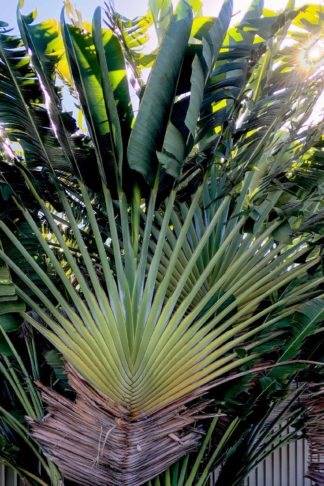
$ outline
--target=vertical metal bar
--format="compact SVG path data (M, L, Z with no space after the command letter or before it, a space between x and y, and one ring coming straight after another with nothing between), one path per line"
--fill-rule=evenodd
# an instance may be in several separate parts
M289 445L289 462L290 478L290 482L289 486L295 486L296 476L295 472L296 452L296 444L293 442L292 441Z
M306 486L305 474L306 464L305 465L306 457L306 443L305 439L302 439L303 445L302 453L302 457L303 473L302 471L303 477L303 486Z
M0 486L5 485L5 469L4 465L0 465Z
M280 472L281 480L281 486L289 486L289 478L287 473L288 463L288 455L287 446L285 446L281 448L281 468Z
M290 486L290 444L287 444L287 486Z
M251 471L249 475L249 486L257 486L257 484L255 480L255 469Z
M279 473L279 485L281 486L285 486L284 483L284 477L282 473L283 457L283 452L284 448L281 447L279 450L279 463L278 467ZM280 427L280 439L284 436L283 425L282 423L279 427Z
M280 452L279 450L275 450L273 454L273 486L279 486L280 484L280 475L281 477L280 471Z
M4 486L17 486L18 479L17 476L16 472L14 471L10 468L6 468L5 471L5 479Z
M262 462L258 467L257 470L257 486L265 486L264 466L264 465Z
M269 455L264 462L265 464L265 486L272 486L272 455Z
M303 454L304 444L302 439L301 439L297 441L296 446L296 452L297 450L296 459L296 486L303 486L304 480L304 459Z

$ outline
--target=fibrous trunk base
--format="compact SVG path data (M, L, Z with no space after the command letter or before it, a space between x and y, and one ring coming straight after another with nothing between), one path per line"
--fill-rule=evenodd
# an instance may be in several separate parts
M161 411L152 416L135 421L126 410L118 406L86 383L75 371L69 368L69 383L78 395L74 403L54 391L41 386L43 399L48 408L48 414L40 421L30 421L32 428L32 435L42 446L46 456L58 466L65 478L76 482L81 485L122 485L136 486L144 483L162 472L184 455L197 447L201 437L200 431L187 427L197 420L197 415L207 404L203 403L193 408L186 408L182 402Z

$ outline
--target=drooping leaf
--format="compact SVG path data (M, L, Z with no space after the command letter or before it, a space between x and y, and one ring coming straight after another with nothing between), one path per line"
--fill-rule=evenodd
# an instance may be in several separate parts
M181 1L178 5L169 27L164 38L157 58L150 75L130 138L127 153L128 161L131 168L141 173L149 184L153 185L156 176L158 165L156 152L161 150L174 99L176 86L185 50L190 33L192 20L192 13L186 2ZM160 109L155 110L156 103Z

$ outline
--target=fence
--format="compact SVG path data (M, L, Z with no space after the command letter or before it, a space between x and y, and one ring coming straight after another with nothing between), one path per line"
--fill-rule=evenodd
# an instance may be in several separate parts
M0 486L20 486L19 481L15 472L10 469L0 465Z
M255 469L249 476L246 486L315 486L314 483L305 477L307 470L307 465L308 449L306 441L301 439L277 450Z
M305 477L307 470L308 447L306 440L302 439L286 445L281 448L276 450L255 468L249 475L244 486L324 486L322 485L317 485L312 481ZM210 481L210 486L214 484L218 474L216 471Z

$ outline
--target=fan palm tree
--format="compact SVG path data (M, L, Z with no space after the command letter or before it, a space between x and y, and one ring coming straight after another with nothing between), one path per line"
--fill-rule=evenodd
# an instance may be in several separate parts
M4 24L0 36L0 121L2 130L1 177L1 256L4 271L1 314L15 324L1 332L8 355L0 369L27 416L23 427L2 407L3 421L27 440L42 460L45 475L55 485L61 476L78 484L141 485L162 474L158 481L175 484L205 484L214 466L225 459L224 452L238 431L246 433L246 418L236 417L226 397L231 394L224 384L233 382L232 395L241 377L252 389L261 372L267 372L271 385L264 387L273 399L274 381L285 383L301 368L316 366L317 361L304 358L301 351L324 317L320 246L323 144L320 124L306 125L323 87L319 63L308 53L321 37L323 9L317 5L296 10L290 2L283 14L263 12L261 1L254 1L239 25L231 28L232 0L226 0L217 18L201 17L198 9L181 0L173 13L171 2L150 2L151 11L134 21L122 17L108 4L104 23L98 8L89 25L68 4L69 23L63 11L60 26L51 20L35 25L33 16L17 15L21 37L12 36ZM65 371L74 396L41 383L31 343L27 338L30 364L25 366L7 333L16 329L19 317L64 358ZM62 81L76 101L80 116L79 126L63 106ZM9 372L11 359L15 359L28 384L27 392ZM160 45L148 53L143 51L154 24ZM224 438L219 441L219 419L226 413ZM258 392L252 405L259 408ZM30 366L37 388L27 372ZM145 69L151 70L145 82ZM131 99L138 96L138 107Z

